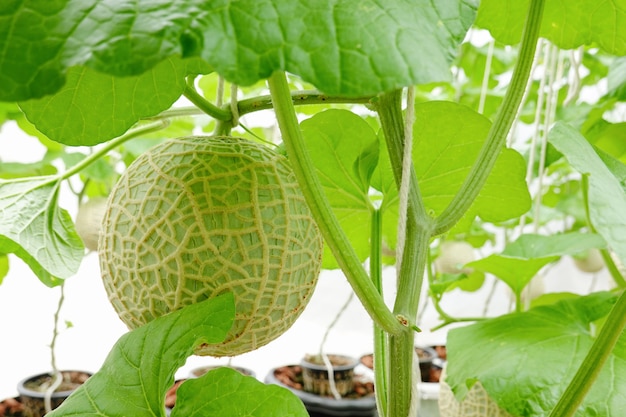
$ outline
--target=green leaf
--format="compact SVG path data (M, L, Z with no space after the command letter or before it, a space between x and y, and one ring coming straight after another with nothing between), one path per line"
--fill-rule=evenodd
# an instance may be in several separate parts
M497 254L493 254L485 258L465 264L467 267L493 274L504 282L511 288L514 293L519 295L541 268L559 258L556 256L528 259L506 256Z
M57 173L56 167L46 160L30 163L8 162L2 162L0 165L0 178L5 179L9 179L25 177L43 176L48 175L53 175Z
M252 0L228 1L190 0L174 2L109 2L90 0L62 0L55 2L23 2L15 0L0 7L0 70L1 100L25 100L56 92L64 83L67 67L84 66L112 76L133 76L143 73L168 58L200 56L227 80L246 86L268 77L278 69L298 75L327 93L350 95L373 94L409 85L450 78L449 66L476 14L477 0L420 0L383 3L372 0L349 0L330 2Z
M301 123L301 127L306 144L329 202L339 222L361 260L365 260L369 254L369 244L372 204L368 194L371 177L378 161L379 142L376 133L362 118L347 110L331 109L317 114ZM323 261L324 268L331 269L339 267L329 249L325 245Z
M596 125L594 129L586 134L587 139L595 146L610 155L616 158L626 164L626 142L623 137L626 137L626 122L622 123L609 123L605 122L600 125Z
M621 101L626 101L626 57L621 57L614 60L609 67L609 70L607 78L607 88L609 97L613 97Z
M223 367L211 371L200 378L187 380L177 391L177 405L173 408L172 417L197 415L210 416L222 416L287 417L308 417L308 413L301 400L287 389L276 385L266 385L252 377L242 375L235 370Z
M57 278L64 279L76 274L84 254L83 243L75 231L73 222L66 210L57 206L61 178L54 176L6 180L0 180L0 253L14 253L27 263L43 283L50 286L58 284Z
M0 254L0 284L2 284L3 280L6 276L8 274L9 268L9 262L8 255L4 254Z
M374 204L379 204L382 215L383 228L382 232L383 238L383 245L392 250L396 248L397 242L399 199L398 192L383 132L378 130L379 154L378 162L371 179L371 186L375 192L370 192L370 197L374 202ZM384 257L382 262L387 262L391 264L395 264L395 256L391 257Z
M426 207L436 215L442 212L459 190L478 155L490 127L489 120L467 107L451 102L427 102L415 105L415 113L413 159L419 184ZM471 221L477 215L486 221L497 222L520 216L530 208L530 197L525 181L525 164L521 155L512 149L503 149L485 185L466 216L466 221Z
M485 278L485 274L479 271L474 271L469 274L462 273L460 274L439 274L431 284L429 288L434 294L441 295L444 293L458 288L463 291L472 292L476 291L481 288L484 283Z
M573 255L594 248L603 248L607 245L600 235L588 233L573 232L564 234L550 235L524 234L508 245L501 254L493 254L487 257L467 264L466 266L495 275L507 284L515 294L521 294L522 291L542 267L564 255Z
M525 234L520 236L517 240L509 244L502 253L504 255L524 259L534 259L555 256L572 255L586 251L593 248L603 249L606 247L606 243L600 235L591 233L573 232L551 235Z
M181 95L185 87L185 77L193 66L198 64L198 60L183 60L179 58L169 58L141 75L128 77L117 77L97 72L90 68L78 66L68 70L66 84L53 95L37 99L21 102L20 106L30 121L49 138L67 145L94 145L121 135L142 118L149 117L169 108Z
M81 170L81 175L89 179L104 182L111 182L111 178L116 178L116 172L113 166L109 162L106 157L99 158L88 166L85 169ZM67 152L61 155L67 170L83 160L89 156L81 152Z
M451 330L447 339L448 359L446 380L459 400L465 397L469 389L476 381L480 381L490 396L502 408L513 415L539 417L548 415L565 389L585 357L594 339L591 323L607 315L618 297L610 293L602 292L585 297L563 300L553 305L534 308L524 313L512 314L480 322L470 326ZM618 346L608 360L576 415L577 417L619 415L626 406L626 362ZM622 335L619 342L623 347L626 337Z
M596 148L596 152L602 160L606 166L615 177L618 181L626 194L626 164L612 157L612 156L601 150Z
M626 194L620 183L606 166L592 147L578 131L563 123L557 123L550 131L548 135L549 142L562 153L574 169L584 175L588 175L589 187L588 191L589 203L589 213L590 219L598 234L600 234L622 262L626 264L626 219L624 215L626 211Z
M545 4L540 36L548 39L562 49L574 49L582 45L587 45L596 43L607 52L618 55L626 55L626 2L622 0L609 1L599 3L594 0L579 0L575 2L564 2L556 0L546 0ZM508 44L515 44L520 41L522 30L530 0L481 0L476 21L478 26L488 29L494 38L501 42Z
M231 292L194 304L161 317L122 336L113 347L99 371L90 378L78 389L58 408L48 415L49 417L72 416L70 415L119 417L123 416L146 417L163 416L165 411L164 402L166 390L174 383L174 374L194 352L194 348L203 343L219 343L225 338L232 325L235 314L234 298Z

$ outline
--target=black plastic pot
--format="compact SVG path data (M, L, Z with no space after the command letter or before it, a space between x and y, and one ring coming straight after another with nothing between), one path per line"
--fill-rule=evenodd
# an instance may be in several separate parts
M431 347L420 346L415 348L418 355L419 361L420 370L422 382L429 382L431 370L434 366L439 366L432 363L437 360L438 356L436 350ZM371 369L372 369L372 353L361 356L360 361L363 365Z
M23 417L43 417L45 414L45 406L44 402L45 396L45 390L38 389L36 388L52 378L49 372L37 375L26 378L19 382L17 388L23 408ZM64 378L72 383L65 388L62 385L60 390L55 392L51 396L51 405L52 409L56 408L93 374L83 371L74 371L66 370L61 372Z
M333 394L330 383L331 379L327 367L322 358L318 355L306 356L301 362L304 391L318 395L325 396L330 396ZM359 363L358 359L343 355L327 355L328 360L332 366L332 380L334 383L336 391L340 396L344 396L353 390L354 369Z
M358 398L344 398L337 400L332 397L322 396L310 393L300 389L296 389L281 382L276 376L276 371L281 368L275 368L270 370L263 382L279 385L288 389L298 396L305 406L311 417L377 417L375 396L374 398L374 394ZM296 369L301 367L298 365L288 365L289 368Z

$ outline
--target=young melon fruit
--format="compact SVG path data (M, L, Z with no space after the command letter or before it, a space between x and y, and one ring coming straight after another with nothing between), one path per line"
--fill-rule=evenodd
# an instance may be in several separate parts
M232 356L253 350L268 343L286 331L301 313L313 292L321 266L322 239L286 158L265 146L242 139L229 137L189 137L165 142L151 149L136 159L123 174L110 195L99 242L100 264L105 288L116 311L127 326L133 329L167 313L229 291L234 293L236 305L235 322L223 344L201 345L195 352L201 355Z
M77 234L81 237L86 248L92 251L97 251L100 232L102 222L106 208L106 198L102 197L91 199L90 200L80 205L77 214L75 224Z
M434 261L436 271L440 273L453 274L457 274L464 273L468 274L472 272L471 268L464 268L464 265L475 260L474 249L469 243L462 241L444 241L440 246L440 254Z
M584 254L578 256L574 256L574 264L580 271L590 273L595 273L601 271L605 266L600 250L596 249L591 249Z

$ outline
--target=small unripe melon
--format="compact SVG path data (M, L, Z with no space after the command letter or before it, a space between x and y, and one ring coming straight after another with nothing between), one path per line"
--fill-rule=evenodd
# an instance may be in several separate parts
M253 350L268 343L286 331L301 313L312 295L321 266L322 239L286 158L263 145L233 137L190 137L167 141L151 149L136 159L123 174L110 195L99 243L100 263L103 279L110 301L124 323L133 329L167 313L226 292L234 292L236 307L235 322L223 344L201 345L195 352L200 355L233 356Z
M106 208L106 198L102 197L90 199L90 200L80 205L77 213L75 225L77 234L81 237L86 248L92 251L97 251L98 247L98 243L102 222Z
M455 274L465 273L468 274L472 272L472 268L464 268L464 265L475 260L474 249L469 243L462 241L444 241L440 246L440 255L435 260L435 267L438 273Z

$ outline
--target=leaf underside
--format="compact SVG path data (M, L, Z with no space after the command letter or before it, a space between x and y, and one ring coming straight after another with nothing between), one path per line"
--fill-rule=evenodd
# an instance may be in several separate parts
M553 305L534 308L525 313L511 314L450 331L447 340L448 355L447 380L458 400L462 400L474 382L479 381L500 407L515 416L536 417L548 415L575 374L594 340L590 323L607 315L617 297L613 294L604 292L585 297L578 297L561 301ZM626 362L623 351L626 344L626 336L622 335L618 344L577 413L576 417L618 415L626 406Z
M340 2L279 1L263 0L218 1L200 0L141 2L105 2L94 0L62 0L51 3L13 0L0 7L0 79L0 100L13 101L38 98L56 91L65 83L68 68L82 65L102 73L120 77L140 75L170 57L200 57L228 80L241 85L250 85L279 69L294 73L327 93L347 95L374 94L412 84L449 79L449 65L476 15L477 0L446 0L435 2L425 0L401 1L386 4L372 0L347 0Z

